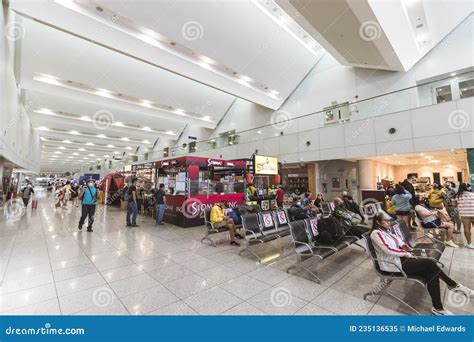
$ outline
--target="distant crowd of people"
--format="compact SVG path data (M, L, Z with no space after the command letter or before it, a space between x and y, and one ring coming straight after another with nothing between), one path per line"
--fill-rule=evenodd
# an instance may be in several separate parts
M461 233L461 224L464 228L464 233L467 243L466 248L474 249L474 245L471 238L471 227L474 220L474 193L471 192L471 185L468 183L460 183L458 189L453 182L448 182L443 186L437 183L433 184L426 197L422 197L416 194L413 185L417 179L413 177L398 184L388 187L385 193L386 197L385 204L387 213L393 217L404 221L409 228L416 229L417 224L414 218L418 218L423 228L444 228L447 232L447 239L446 244L451 247L456 248L459 246L453 241L453 233Z

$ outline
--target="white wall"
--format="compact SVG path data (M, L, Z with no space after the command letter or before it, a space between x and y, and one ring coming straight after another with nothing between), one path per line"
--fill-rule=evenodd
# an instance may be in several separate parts
M305 114L318 111L336 101L340 103L347 101L360 100L414 86L421 80L474 66L474 51L472 47L474 18L472 14L408 72L392 72L339 66L330 55L324 56L316 66L277 112L237 100L213 134L232 129L240 131L266 123L272 123L272 115L281 114L292 119L284 128L271 126L261 130L261 136L254 131L243 133L238 145L197 153L204 156L222 156L226 158L241 158L256 150L263 154L275 155L288 162L312 161L382 155L473 147L474 103L473 98L453 101L434 106L431 87L418 88L358 104L359 113L354 115L351 122L324 126L322 114L301 118ZM466 117L467 124L460 129L453 128L453 117ZM396 128L396 134L388 134L388 128ZM282 130L285 136L279 135Z
M12 18L6 18L5 7L0 7L0 37L1 41L0 48L0 80L1 78L0 95L0 155L11 162L15 164L20 168L30 170L35 172L39 172L39 161L41 153L41 143L38 134L33 130L29 119L23 107L19 105L18 91L13 70L14 52L14 46L13 41L7 40L4 31L5 24Z
M453 177L455 182L457 182L457 172L462 172L463 170L466 175L467 173L467 164L463 162L457 162L448 164L426 165L422 166L418 165L413 165L395 166L395 181L403 181L409 173L418 173L418 177L430 177L432 183L433 181L433 172L439 172L441 177Z

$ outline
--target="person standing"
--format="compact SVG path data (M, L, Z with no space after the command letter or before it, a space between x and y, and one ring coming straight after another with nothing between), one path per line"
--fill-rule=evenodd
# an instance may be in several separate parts
M410 217L411 204L410 204L412 197L411 193L405 189L401 184L397 184L394 191L395 194L392 197L392 202L395 206L397 218L403 220L406 224L406 226L410 228L411 215Z
M414 209L413 200L415 197L415 189L413 185L414 184L416 183L416 177L413 176L409 178L404 180L401 184L405 190L409 192L411 195L410 203L412 209L413 207ZM416 219L416 215L415 212L410 210L410 216L411 226L409 223L408 227L413 227L417 227Z
M282 209L283 207L284 197L285 191L280 184L279 186L278 184L278 188L276 194L276 201L278 208Z
M88 216L88 221L87 232L93 232L92 226L94 221L94 216L96 207L97 197L97 190L94 185L96 185L92 179L87 182L87 186L85 186L79 196L82 201L82 214L78 225L78 229L81 230L86 219Z
M26 185L22 190L22 196L23 202L25 207L27 207L32 194L34 194L34 190L30 181L27 180L27 184Z
M159 189L153 193L156 211L156 225L164 225L163 220L165 209L166 204L166 200L165 191L164 192L165 185L163 184L159 184Z
M434 183L432 187L432 189L429 193L428 198L430 208L435 209L440 209L440 210L444 209L444 202L446 195L446 193L440 184Z
M467 243L465 247L470 249L474 249L474 245L471 238L471 227L474 220L474 194L469 183L461 183L458 192L456 196L456 202L464 229L464 233Z
M73 183L71 186L71 198L73 207L78 207L78 203L77 201L79 193L79 187L77 183Z
M127 191L128 193L128 203L126 221L126 226L129 227L139 227L136 223L137 215L138 217L137 195L137 189L136 184L137 180L138 179L134 178L130 186Z

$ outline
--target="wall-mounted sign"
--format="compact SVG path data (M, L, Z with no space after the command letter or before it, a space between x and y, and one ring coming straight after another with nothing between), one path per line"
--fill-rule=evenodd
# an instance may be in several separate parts
M254 173L257 175L277 175L278 173L278 159L274 157L255 155L254 158Z
M147 169L151 169L154 168L154 163L152 162L150 163L146 163L142 164L134 165L131 166L131 170L134 171Z
M223 166L223 160L217 160L209 158L207 161L208 166Z

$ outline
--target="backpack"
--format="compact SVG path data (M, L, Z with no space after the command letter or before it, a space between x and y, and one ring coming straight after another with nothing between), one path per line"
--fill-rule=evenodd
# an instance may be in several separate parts
M319 242L327 244L331 244L341 239L344 235L344 231L342 226L340 220L333 216L330 216L326 218L322 218L318 220Z

